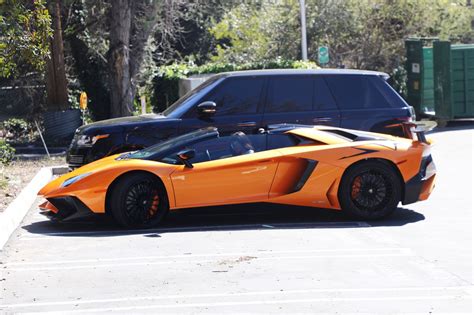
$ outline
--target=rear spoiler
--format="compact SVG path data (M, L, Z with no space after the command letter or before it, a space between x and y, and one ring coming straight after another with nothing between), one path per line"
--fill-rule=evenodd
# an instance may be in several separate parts
M433 130L438 124L434 121L415 121L411 122L403 122L387 126L389 128L402 127L404 135L406 138L425 143L429 144L425 136L425 132Z

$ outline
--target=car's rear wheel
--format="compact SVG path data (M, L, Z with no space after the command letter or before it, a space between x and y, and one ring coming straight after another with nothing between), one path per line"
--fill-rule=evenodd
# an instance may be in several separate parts
M397 174L390 166L378 161L368 161L356 165L348 169L341 181L338 195L342 210L354 217L366 220L374 220L383 218L391 214L396 208L401 198L401 184Z
M148 228L156 226L165 216L169 209L169 205L167 195L165 189L161 183L154 175L145 173L133 173L120 179L114 186L110 198L110 211L117 223L126 228Z

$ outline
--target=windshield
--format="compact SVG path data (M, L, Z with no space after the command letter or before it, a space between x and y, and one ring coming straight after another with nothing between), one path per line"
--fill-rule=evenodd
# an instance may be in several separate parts
M176 148L188 145L210 138L217 137L218 133L217 128L212 127L208 127L191 132L180 136L174 137L149 147L142 150L132 152L122 155L117 159L135 159L158 160L171 152Z
M193 97L205 88L212 84L222 77L221 75L215 75L210 78L180 98L174 103L164 111L163 110L162 115L167 116L180 107L188 100Z

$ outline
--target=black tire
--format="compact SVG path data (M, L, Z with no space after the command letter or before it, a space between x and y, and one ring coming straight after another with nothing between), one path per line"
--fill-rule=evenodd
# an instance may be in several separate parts
M145 173L132 173L120 179L113 187L109 204L109 211L113 216L116 222L120 225L126 228L149 228L157 226L165 217L169 209L169 205L166 191L161 182L154 175Z
M351 216L359 219L368 220L377 220L388 216L396 209L398 204L401 199L401 184L397 173L390 166L378 161L367 161L349 168L343 176L339 188L338 197L342 210Z

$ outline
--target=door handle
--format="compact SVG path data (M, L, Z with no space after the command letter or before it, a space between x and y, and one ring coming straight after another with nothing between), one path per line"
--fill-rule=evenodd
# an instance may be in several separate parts
M318 117L320 118L315 118L314 117L313 122L327 122L332 120L332 118L330 117Z
M237 124L238 127L255 127L257 125L256 122L250 121L245 121L247 122L242 122Z

